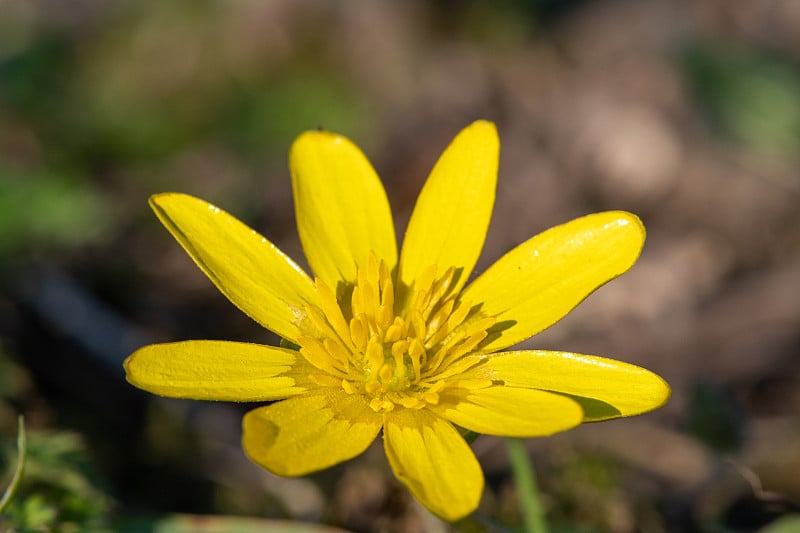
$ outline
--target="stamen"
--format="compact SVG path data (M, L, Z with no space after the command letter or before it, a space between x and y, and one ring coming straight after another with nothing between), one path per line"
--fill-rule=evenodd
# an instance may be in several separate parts
M421 374L421 368L426 362L426 353L422 345L418 339L413 338L409 340L408 351L414 371L415 379L419 381Z
M468 338L449 352L440 363L440 366L447 367L465 355L472 352L486 337L489 333L482 331Z
M388 268L384 262L381 262L380 271L380 283L379 283L381 291L381 305L387 307L393 311L394 307L394 286L388 271Z
M371 340L367 347L366 359L370 369L377 374L383 363L384 359L383 348L380 344Z
M321 341L312 337L299 337L298 341L301 346L300 353L315 367L334 376L345 377L347 373L340 369L335 367L333 363L335 362L328 354Z
M367 275L370 280L380 280L380 269L379 260L374 252L370 252L367 259ZM384 263L381 259L380 263Z
M487 336L487 329L495 323L495 318L481 315L479 308L459 299L455 289L456 269L451 265L438 277L436 264L423 269L411 287L402 287L397 295L389 264L370 253L365 264L357 271L356 280L349 297L349 308L338 300L335 292L320 279L315 280L319 306L306 308L309 321L315 329L314 336L299 337L300 353L320 371L309 378L319 386L337 388L348 394L365 396L371 408L377 412L387 412L396 408L419 409L441 402L443 390L453 388L470 389L487 387L493 384L492 380L480 378L480 373L469 372L472 378L461 375L487 359L473 354Z
M454 300L449 300L442 305L440 309L429 318L425 336L430 337L440 330L440 328L448 323L448 318L450 315L455 304Z
M395 365L397 371L398 377L403 376L401 379L405 380L404 379L404 372L401 372L401 369L405 369L406 366L404 361L406 352L408 345L408 341L398 341L391 346L391 354L394 359Z
M446 341L442 343L431 359L427 367L429 371L434 371L439 367L446 356L464 337L463 331L457 331L448 337ZM429 344L425 344L427 348L431 348L431 346L436 346L429 340Z
M410 318L413 328L413 332L409 332L409 335L412 335L416 338L424 340L425 336L426 328L424 320L421 314L416 310L412 310Z
M363 315L364 313L365 306L362 295L362 290L360 282L361 277L360 272L357 276L359 283L354 288L351 295L351 311L354 316Z
M385 411L390 411L394 409L394 404L390 401L386 400L382 400L378 398L374 398L370 403L370 407L376 412Z
M432 289L436 271L436 265L431 265L422 271L414 284L414 295L411 307L419 310L423 310L427 307L431 297Z
M315 307L306 307L305 309L308 317L314 326L323 336L323 338L338 337L338 336L328 322L323 312Z
M335 387L339 385L339 381L334 377L330 375L324 374L312 374L308 377L317 384L322 386Z
M435 405L439 403L440 398L438 393L428 391L422 394L422 397L426 403L433 405Z
M482 331L486 331L497 322L495 317L484 317L467 324L464 330L466 336L472 336Z
M359 289L361 289L361 308L357 310L354 308L354 312L362 312L368 319L371 326L376 327L376 322L375 321L377 308L379 304L379 297L376 287L368 279L364 279L364 281L359 283Z
M436 373L435 376L438 379L443 380L465 372L480 363L486 360L487 356L471 356L467 357L464 357L450 365L441 372Z
M335 359L338 364L338 368L342 369L345 373L348 372L349 354L346 348L338 341L330 338L325 338L323 341L323 348Z
M348 324L343 315L334 293L319 277L315 281L315 289L320 298L321 309L328 322L332 327L341 341L345 342L350 349L354 348L350 340Z
M379 372L379 375L384 386L384 387L388 387L388 384L391 382L395 375L394 369L392 367L389 363L384 363Z
M418 398L411 396L399 396L399 394L395 401L400 404L404 407L409 408L420 408L426 406L426 402L423 401Z
M447 320L447 325L450 330L454 329L462 323L467 316L472 306L469 302L461 301L458 305L452 312Z
M445 272L441 278L436 283L432 291L431 302L431 307L435 306L438 302L442 300L447 293L451 285L455 271L455 267L451 266Z
M387 331L392 324L394 316L394 313L392 308L382 304L377 308L376 319L376 324L379 329L382 333Z
M369 333L367 321L361 313L350 320L349 328L350 332L350 336L357 352L362 353L366 350L366 346L369 339Z
M341 385L343 389L348 394L355 394L359 392L359 390L357 386L351 382L343 379L341 382Z
M384 335L384 342L391 343L396 341L402 337L406 335L407 326L405 322L399 317L394 317L394 320L391 326L388 327Z

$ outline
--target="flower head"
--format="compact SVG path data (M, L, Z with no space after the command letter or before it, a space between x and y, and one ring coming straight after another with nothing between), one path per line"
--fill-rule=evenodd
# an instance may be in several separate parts
M254 462L279 475L298 476L328 467L364 452L382 430L384 447L393 471L421 503L445 519L457 519L476 509L483 489L483 476L476 458L456 427L484 434L519 437L547 436L587 422L639 414L664 404L670 389L660 377L642 368L601 357L543 350L499 351L528 338L555 323L595 289L629 269L640 254L646 231L637 217L621 211L588 215L543 232L510 251L472 282L466 284L482 249L494 201L500 143L493 124L479 120L461 131L437 162L415 205L398 259L393 221L385 192L372 166L357 147L339 135L319 130L302 134L291 148L290 164L299 234L314 280L269 241L217 207L188 195L169 193L152 196L150 203L160 220L225 296L250 317L299 348L295 349L234 342L200 340L144 346L125 361L128 380L134 385L160 395L184 398L238 401L278 401L244 415L242 447Z

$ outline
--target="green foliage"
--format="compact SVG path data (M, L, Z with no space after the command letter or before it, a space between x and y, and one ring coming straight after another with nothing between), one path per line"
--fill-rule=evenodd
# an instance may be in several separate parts
M690 433L710 448L720 452L733 452L740 449L745 434L744 421L744 413L730 393L721 387L710 384L696 384L693 389L690 398L690 408L688 412L687 428Z
M12 172L0 166L0 258L25 249L29 251L44 248L64 248L92 243L100 239L108 228L108 221L101 198L87 182L56 174Z
M10 406L6 407L3 402L6 398L19 399L25 394L30 385L30 378L27 372L18 364L13 361L9 356L5 343L0 342L0 413L6 410L11 411Z
M223 135L234 148L245 154L256 154L272 151L285 152L285 143L305 130L318 127L335 131L347 131L354 135L364 128L363 117L368 115L343 82L333 73L317 68L299 68L294 70L283 72L233 88L227 95L220 118Z
M459 426L455 426L461 435L465 440L468 444L472 444L480 435L479 433L469 430Z
M58 108L59 100L58 89L62 87L60 78L69 62L70 50L65 41L52 33L33 40L27 45L6 56L0 56L0 109L6 107L33 120L45 121L52 111Z
M280 347L283 348L298 351L300 350L300 346L287 339L281 337L280 342Z
M758 51L751 48L700 45L694 47L686 54L684 63L685 71L700 104L723 134L750 149L773 156L790 156L800 145L800 66L776 55Z
M789 514L767 526L759 530L759 533L797 533L800 529L800 514Z
M67 533L83 531L105 532L112 501L99 485L90 466L86 450L80 437L74 433L64 432L33 432L28 435L28 451L24 475L16 496L10 503L5 514L0 520L0 531L10 529L19 533L45 531L57 533ZM0 451L6 465L14 466L15 447L10 443L4 443Z
M610 517L613 508L618 504L624 481L621 477L621 467L615 460L604 456L581 453L566 452L557 468L548 473L546 491L554 504L549 511L554 533L569 532L592 533L611 530Z
M15 494L21 480L24 472L27 453L27 442L23 416L20 416L18 420L18 427L17 446L18 452L17 465L15 469L11 480L0 501L0 514L9 505Z

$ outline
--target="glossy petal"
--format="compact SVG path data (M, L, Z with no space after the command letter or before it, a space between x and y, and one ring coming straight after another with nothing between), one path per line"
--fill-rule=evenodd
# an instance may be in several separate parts
M178 193L165 193L151 197L150 203L158 218L223 294L242 311L265 327L285 338L296 340L300 333L299 326L305 316L304 307L317 301L312 281L295 263L265 238L224 211L198 198Z
M357 267L365 263L371 250L380 258L385 260L391 271L395 267L397 259L396 239L390 207L382 185L374 169L359 148L342 136L322 130L303 133L295 142L290 150L290 166L299 235L307 258L314 273L335 290L340 281L355 283Z
M462 300L481 305L481 312L494 317L498 320L481 348L489 351L497 351L528 338L558 321L597 288L628 270L638 257L644 242L645 231L640 219L629 213L616 211L589 215L550 229L534 237L507 253L463 291Z
M387 413L384 431L384 446L391 466L396 475L409 489L417 500L433 512L448 520L456 520L476 510L482 493L484 480L480 466L471 449L453 426L445 420L425 410L412 410L400 408Z
M502 380L507 387L518 387L540 389L569 395L583 406L585 412L584 421L595 421L640 414L657 408L665 404L670 395L670 388L664 380L654 373L634 365L601 357L564 352L537 350L504 352L490 355L486 362L468 372L469 377L484 379Z
M360 395L349 395L338 389L322 389L317 392L295 397L248 412L244 417L242 443L247 455L255 462L273 473L284 476L298 476L326 468L359 455L373 442L381 427L382 417L374 412Z
M434 167L418 198L405 235L400 260L400 278L404 285L410 286L422 271L435 264L440 274L452 266L461 271L455 288L460 288L469 276L480 254L485 238L494 202L499 158L499 141L495 127L491 122L477 121L460 132L444 152Z
M449 388L442 392L440 402L431 409L455 424L481 434L514 437L531 437L544 436L567 430L580 424L583 419L583 411L580 405L570 398L539 390L509 387L499 385L486 388L469 390L460 388Z
M263 401L281 399L304 392L310 384L307 377L310 366L296 351L254 344L222 341L205 341L201 340L144 346L127 358L124 363L128 381L137 387L162 396L208 400L245 401Z

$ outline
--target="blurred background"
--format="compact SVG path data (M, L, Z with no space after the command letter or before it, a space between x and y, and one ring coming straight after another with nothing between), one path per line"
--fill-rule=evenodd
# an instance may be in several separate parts
M416 196L439 154L458 130L479 117L497 122L502 148L496 208L479 271L515 245L548 227L590 212L622 208L640 214L650 233L641 259L631 272L599 290L567 318L522 346L600 354L645 366L667 378L675 393L666 408L637 418L587 426L529 444L553 532L779 531L798 510L800 487L800 42L800 3L795 0L639 0L387 1L241 0L192 2L0 0L0 491L7 485L16 462L17 414L24 414L29 430L28 472L3 527L27 531L200 531L189 515L217 515L201 524L216 531L273 531L260 522L226 522L222 515L296 520L360 531L449 531L420 508L390 473L379 443L358 459L304 479L277 479L247 461L239 446L241 414L253 406L159 399L126 384L121 362L146 343L203 338L273 343L277 340L225 301L161 226L146 204L150 194L177 190L210 200L259 230L300 263L287 162L288 146L301 131L321 127L343 133L361 146L383 178L401 235ZM462 531L514 531L522 520L502 440L482 436L473 445L487 474L487 489L478 515L456 526Z

